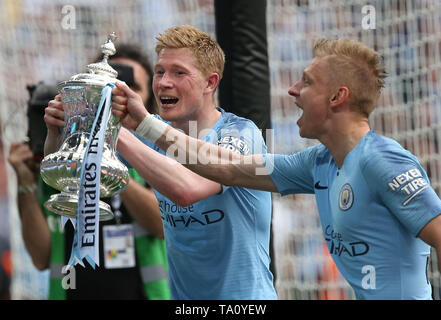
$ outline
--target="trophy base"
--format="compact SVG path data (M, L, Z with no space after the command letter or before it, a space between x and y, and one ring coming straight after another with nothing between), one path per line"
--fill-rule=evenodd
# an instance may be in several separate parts
M78 196L74 194L68 194L63 192L61 193L52 195L44 204L47 209L52 212L69 218L77 218L77 211L79 200ZM114 216L109 205L103 201L99 201L99 206L100 210L99 215L99 221L107 221L113 219Z

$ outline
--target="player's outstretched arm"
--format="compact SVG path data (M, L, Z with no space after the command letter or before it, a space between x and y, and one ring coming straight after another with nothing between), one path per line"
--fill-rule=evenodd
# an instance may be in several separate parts
M277 192L276 187L265 169L262 155L242 156L212 144L192 138L168 125L147 112L140 99L125 83L117 82L112 92L112 111L114 115L120 117L123 126L136 132L168 153L175 154L178 162L201 176L225 185L238 186Z
M426 224L420 232L419 231L418 237L436 249L438 260L438 267L441 272L441 219L441 215L439 215L434 218Z
M156 144L157 146L166 151L172 150L177 156L180 163L194 172L204 177L228 186L238 186L268 191L277 192L277 188L270 177L265 167L262 155L256 155L244 156L212 144L190 137L148 114L137 128L138 133Z

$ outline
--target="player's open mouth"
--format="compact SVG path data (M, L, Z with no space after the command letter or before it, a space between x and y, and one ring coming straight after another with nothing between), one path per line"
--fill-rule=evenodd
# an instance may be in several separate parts
M176 104L179 100L180 99L170 96L163 96L159 98L161 99L160 100L162 105L171 105Z
M296 101L295 103L297 106L298 107L297 112L298 117L297 124L298 125L300 126L300 122L302 121L303 113L303 109Z

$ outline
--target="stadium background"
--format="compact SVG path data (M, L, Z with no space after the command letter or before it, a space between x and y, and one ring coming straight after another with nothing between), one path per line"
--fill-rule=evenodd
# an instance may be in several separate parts
M276 153L293 153L317 142L299 138L296 124L299 114L293 100L286 93L311 58L311 46L318 37L346 37L359 40L376 49L382 54L388 72L387 85L376 109L371 117L371 125L376 132L395 139L417 156L428 173L433 187L440 196L441 189L441 158L440 154L441 132L441 4L439 0L358 0L338 1L316 0L267 0L266 16L269 66L272 138L268 142L270 151ZM26 119L27 85L42 80L54 83L83 71L85 67L96 55L98 48L109 33L115 30L120 42L139 42L154 62L154 37L168 27L183 24L191 24L215 36L214 0L93 0L1 0L0 5L0 123L2 144L0 162L0 239L8 241L11 249L13 269L10 295L14 299L45 299L47 291L46 283L48 274L34 269L22 243L16 204L16 181L12 168L6 164L10 142L24 139L27 130ZM280 299L354 299L352 291L338 273L325 247L314 198L304 195L282 197L273 194L273 247L276 276L276 288ZM434 287L434 299L440 299L440 275L437 269L436 256L432 255L428 276ZM366 15L362 8L370 4L375 10L374 29L364 29L362 23Z

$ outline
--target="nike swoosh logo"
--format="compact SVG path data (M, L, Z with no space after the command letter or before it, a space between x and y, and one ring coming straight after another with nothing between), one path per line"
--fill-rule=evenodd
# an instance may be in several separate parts
M326 189L329 187L325 186L321 186L320 183L319 185L320 181L317 181L315 184L314 188L317 189L324 190L322 189Z

